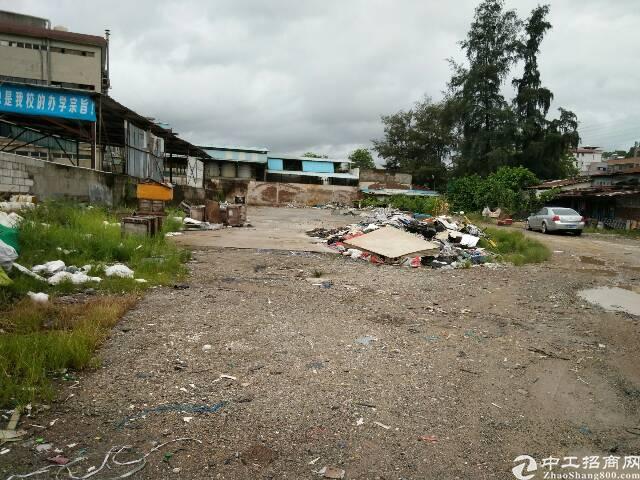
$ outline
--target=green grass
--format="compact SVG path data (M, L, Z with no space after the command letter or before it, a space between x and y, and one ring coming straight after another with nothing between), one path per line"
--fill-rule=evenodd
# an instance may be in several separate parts
M610 229L606 228L602 229L598 229L594 227L585 227L583 231L585 233L595 234L616 235L631 238L640 239L640 229L633 230L619 229Z
M122 237L117 217L107 209L83 207L67 203L44 203L23 215L24 219L18 230L20 253L17 262L28 268L53 260L63 260L67 266L93 265L89 275L104 278L101 282L74 285L68 282L53 286L12 269L9 275L14 283L0 289L0 406L14 406L37 400L49 400L56 394L50 379L65 369L80 369L93 365L93 353L119 319L134 303L139 293L152 286L174 282L186 274L185 262L189 259L189 253L164 238L165 232L179 229L180 222L173 218L178 212L170 212L163 225L163 234L155 237L132 235ZM104 275L104 267L114 263L123 263L133 270L136 278L146 279L148 283L139 283L131 279L108 277ZM90 287L96 289L96 294L89 302L68 305L56 301L56 297L84 290ZM30 291L50 294L50 302L44 306L35 304L25 295Z
M89 264L94 265L90 275L103 277L103 282L74 285L68 283L52 286L13 270L9 275L14 281L13 285L0 290L0 310L31 291L41 291L51 295L67 294L90 287L109 293L140 292L153 285L166 284L187 273L184 264L189 259L189 252L166 240L163 233L179 228L179 222L170 215L164 220L162 236L150 237L134 235L122 236L118 219L106 209L81 207L65 203L46 203L24 214L25 219L19 227L20 258L16 261L27 268L53 260L63 260L65 264L80 267ZM146 279L148 283L139 283L131 279L104 277L104 267L114 263L123 263L133 270L136 278Z
M52 399L55 395L55 390L52 385L51 378L56 376L61 377L69 369L79 370L86 367L95 365L93 353L108 335L110 329L135 302L135 296L126 295L116 297L108 296L96 298L87 303L67 305L50 303L46 305L35 305L27 298L15 304L0 317L0 328L5 332L0 335L0 406L12 406L21 405L38 400L45 401Z
M484 231L494 243L495 247L487 239L481 238L479 245L495 253L499 256L499 260L517 265L521 265L533 263L540 263L548 260L551 256L551 252L545 245L538 241L527 237L521 232L508 229L501 229L488 227Z
M393 195L386 199L377 199L374 195L364 195L364 199L360 202L362 207L385 207L390 206L405 211L416 213L435 215L441 214L444 210L444 206L445 200L440 197L425 197L401 195Z

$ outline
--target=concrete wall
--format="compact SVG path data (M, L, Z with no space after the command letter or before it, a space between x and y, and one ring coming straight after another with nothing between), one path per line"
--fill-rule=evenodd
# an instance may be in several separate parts
M25 193L32 194L41 200L65 198L112 206L126 203L135 199L135 187L137 180L130 176L102 172L80 167L69 166L28 157L0 152L0 195L9 196L10 194Z
M412 185L412 176L411 174L396 172L392 172L382 169L360 169L360 186L367 187L372 184L378 184L387 185L391 187L396 186L402 186L408 188Z
M177 205L184 200L193 205L204 204L206 199L215 199L215 192L212 190L206 190L203 188L197 188L186 185L174 185L173 199L172 203Z
M96 92L101 92L102 65L102 51L100 47L89 45L81 45L55 40L50 40L50 47L53 49L48 56L46 51L14 46L0 45L0 75L52 82L65 82L74 84L93 85ZM46 41L42 39L5 33L0 33L0 40L25 44L46 45ZM55 49L87 52L91 56L66 53L61 53ZM50 57L50 65L46 64ZM49 71L51 71L51 75L49 79Z
M359 195L358 187L334 186L330 186L305 184L249 181L246 202L248 205L268 206L292 204L311 206L329 203L334 203L351 204L357 200Z

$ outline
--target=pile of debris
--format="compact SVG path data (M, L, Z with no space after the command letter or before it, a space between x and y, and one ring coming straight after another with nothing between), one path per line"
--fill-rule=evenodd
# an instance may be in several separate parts
M187 215L184 220L184 225L186 230L217 230L225 226L234 227L250 227L251 225L247 220L247 211L245 203L238 203L220 202L212 200L207 200L205 205L191 205L185 201L181 202L180 207ZM243 201L243 197L236 198Z
M379 208L361 213L362 221L340 228L331 229L317 228L306 233L310 236L316 238L346 256L375 263L399 264L416 268L422 266L445 269L463 268L488 263L493 260L493 255L484 248L478 246L480 238L486 237L485 233L472 223L465 217L457 220L447 216L411 215L395 209Z

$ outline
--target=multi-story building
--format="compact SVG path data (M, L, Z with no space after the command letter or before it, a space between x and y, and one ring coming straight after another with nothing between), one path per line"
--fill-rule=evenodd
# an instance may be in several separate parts
M64 27L58 26L51 28L49 20L10 12L0 11L0 81L46 86L52 86L99 93L106 92L109 86L108 65L108 39L98 36L70 32Z
M572 150L573 158L574 156L576 166L578 169L580 174L583 175L590 173L594 169L589 167L591 164L602 163L602 155L603 151L599 147L591 146L583 146Z
M615 158L606 160L609 172L617 172L626 171L632 169L636 169L640 168L640 158Z

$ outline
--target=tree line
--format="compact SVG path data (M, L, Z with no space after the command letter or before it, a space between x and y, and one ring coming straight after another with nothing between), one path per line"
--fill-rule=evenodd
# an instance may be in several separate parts
M385 137L374 141L373 149L385 162L385 168L412 173L416 184L435 185L442 191L448 180L475 174L486 177L504 167L524 167L539 179L562 178L576 173L569 149L577 147L580 139L576 114L560 107L555 118L548 117L554 95L542 82L538 59L541 43L552 25L548 20L549 5L535 7L526 20L521 20L514 10L506 10L503 0L483 0L477 8L467 36L460 44L466 59L462 65L450 60L452 74L441 101L434 101L427 96L409 109L382 116ZM522 64L522 75L511 82L515 93L509 101L502 94L513 67ZM374 161L359 151L353 160L371 165Z

